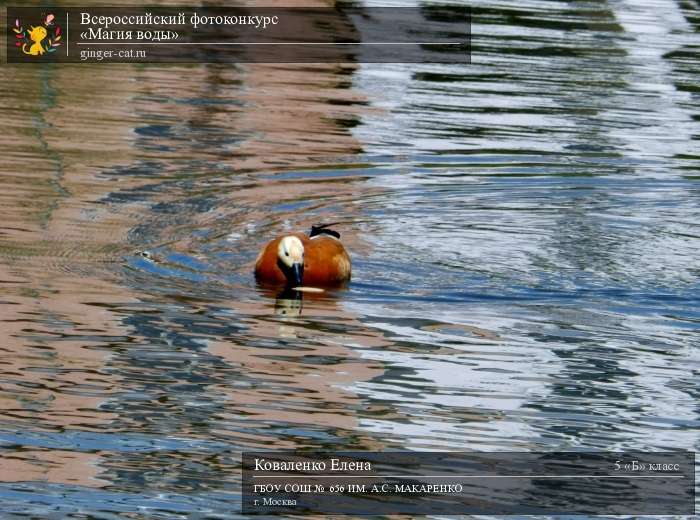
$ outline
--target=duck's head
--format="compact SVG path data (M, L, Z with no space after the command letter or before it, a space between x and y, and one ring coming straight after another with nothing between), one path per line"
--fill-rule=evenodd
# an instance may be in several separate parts
M304 247L300 239L295 236L286 236L281 239L278 246L278 260L290 284L297 286L301 286L303 281L304 261Z

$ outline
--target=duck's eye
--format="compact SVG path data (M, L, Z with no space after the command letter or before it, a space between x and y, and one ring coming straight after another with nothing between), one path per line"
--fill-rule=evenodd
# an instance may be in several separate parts
M290 256L288 252L285 252L285 256L289 257Z

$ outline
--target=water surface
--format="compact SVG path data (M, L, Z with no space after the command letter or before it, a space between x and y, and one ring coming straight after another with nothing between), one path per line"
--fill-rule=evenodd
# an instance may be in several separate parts
M700 380L699 329L700 192L698 6L686 0L562 2L473 2L473 63L469 65L205 65L3 66L0 201L0 451L0 511L5 515L53 517L234 517L239 506L240 451L257 449L456 450L698 449ZM272 235L335 221L353 258L353 281L347 289L294 303L256 287L251 269L258 250Z

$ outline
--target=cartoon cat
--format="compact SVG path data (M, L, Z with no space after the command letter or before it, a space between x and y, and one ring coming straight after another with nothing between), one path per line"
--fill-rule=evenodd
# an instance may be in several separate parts
M43 55L45 51L42 45L42 41L47 37L47 30L42 26L35 26L37 27L32 27L28 34L30 39L34 42L30 47L29 51L26 50L27 44L25 43L22 48L22 50L25 54L32 55Z

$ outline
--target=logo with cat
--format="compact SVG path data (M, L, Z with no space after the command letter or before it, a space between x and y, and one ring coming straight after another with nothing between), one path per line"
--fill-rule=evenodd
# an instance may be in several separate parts
M54 23L54 14L48 14L42 24L35 26L23 27L19 19L15 19L15 25L12 30L15 32L16 40L15 45L23 54L37 57L56 52L57 48L61 45L62 34L60 26Z

